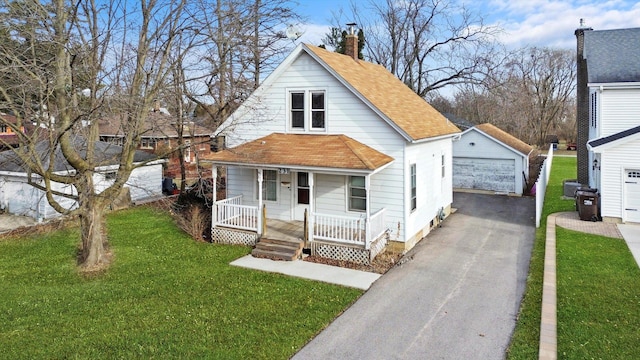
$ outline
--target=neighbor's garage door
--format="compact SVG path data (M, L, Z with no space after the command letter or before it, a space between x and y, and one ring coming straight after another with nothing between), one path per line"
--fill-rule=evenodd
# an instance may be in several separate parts
M624 215L625 221L634 222L640 222L640 170L625 170L625 202L624 207L625 217Z
M511 159L479 159L473 158L453 157L453 188L488 190L500 192L515 192L515 160Z

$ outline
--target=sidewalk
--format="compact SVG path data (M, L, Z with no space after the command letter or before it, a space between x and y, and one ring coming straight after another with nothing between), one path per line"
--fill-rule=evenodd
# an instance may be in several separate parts
M355 288L363 290L368 290L371 285L381 276L380 274L321 264L299 260L295 261L276 261L267 259L255 258L250 255L248 255L231 262L231 265L258 270L277 273L297 277L324 282Z

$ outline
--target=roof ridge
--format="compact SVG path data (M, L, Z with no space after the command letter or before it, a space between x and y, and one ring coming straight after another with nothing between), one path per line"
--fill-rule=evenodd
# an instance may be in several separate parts
M338 136L341 140L352 152L367 168L369 168L373 167L373 163L371 162L362 154L360 152L354 145L355 140L343 134L338 135Z

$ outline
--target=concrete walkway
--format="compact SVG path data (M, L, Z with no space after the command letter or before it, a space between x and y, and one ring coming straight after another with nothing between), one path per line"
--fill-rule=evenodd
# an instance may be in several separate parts
M303 261L275 261L267 259L255 258L250 255L248 255L231 262L231 265L258 270L277 273L297 277L324 282L355 288L363 290L368 290L371 285L381 276L380 274L315 263Z
M614 238L624 239L636 262L640 267L640 224L619 224L603 222L593 222L580 220L577 212L562 212L549 215L547 221L543 283L542 306L541 313L539 355L539 360L557 360L557 294L556 289L556 225L571 230Z

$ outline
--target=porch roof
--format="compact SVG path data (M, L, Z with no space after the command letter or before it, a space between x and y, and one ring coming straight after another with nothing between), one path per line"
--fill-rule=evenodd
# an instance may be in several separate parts
M272 134L238 146L237 147L206 155L202 160L218 164L235 165L244 165L280 167L296 167L344 169L367 171L374 171L392 162L393 158L353 139L345 135L284 134L280 133L272 133Z

